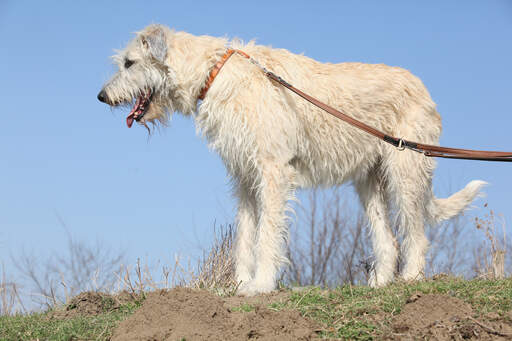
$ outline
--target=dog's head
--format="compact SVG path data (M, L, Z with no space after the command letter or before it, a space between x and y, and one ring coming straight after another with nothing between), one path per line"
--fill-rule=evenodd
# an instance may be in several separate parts
M137 34L124 50L118 52L113 58L118 67L118 71L104 86L97 96L99 100L113 107L121 106L132 107L126 119L127 124L130 128L135 120L147 127L146 122L160 121L165 122L174 109L171 97L173 83L172 70L168 62L168 51L171 32L168 28L160 25L152 25Z

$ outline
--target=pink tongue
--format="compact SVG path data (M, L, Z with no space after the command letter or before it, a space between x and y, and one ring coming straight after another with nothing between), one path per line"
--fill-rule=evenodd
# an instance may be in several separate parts
M134 116L136 116L134 114L130 114L126 119L126 121L128 128L131 128L132 125L134 120Z
M126 119L126 121L128 128L132 128L131 127L135 118L135 112L138 108L140 104L141 100L141 97L138 97L134 106L130 112Z

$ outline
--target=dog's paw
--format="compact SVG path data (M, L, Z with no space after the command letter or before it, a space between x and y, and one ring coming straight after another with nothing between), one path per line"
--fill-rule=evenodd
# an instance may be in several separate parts
M411 282L420 281L425 279L425 275L421 272L415 271L409 271L411 272L404 271L404 272L400 274L400 279L403 281L407 282Z
M373 272L368 280L368 286L372 288L376 288L383 287L392 282L394 277L390 276L378 276L374 273Z
M237 271L236 277L237 281L237 283L242 283L240 284L248 283L252 281L253 277L248 271L243 272L241 271Z
M245 296L253 296L259 294L269 293L275 290L275 284L273 283L264 283L253 280L252 281L241 283L237 291L237 294Z

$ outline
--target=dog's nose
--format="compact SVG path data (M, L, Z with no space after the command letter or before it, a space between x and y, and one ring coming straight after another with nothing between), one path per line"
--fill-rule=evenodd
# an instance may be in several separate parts
M99 93L97 97L99 101L104 102L102 103L107 103L107 96L104 90L102 89Z

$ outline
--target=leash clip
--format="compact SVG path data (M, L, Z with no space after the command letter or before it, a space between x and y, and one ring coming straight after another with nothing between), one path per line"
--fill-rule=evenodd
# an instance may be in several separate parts
M403 138L400 138L398 142L397 150L401 151L405 150L405 147Z

